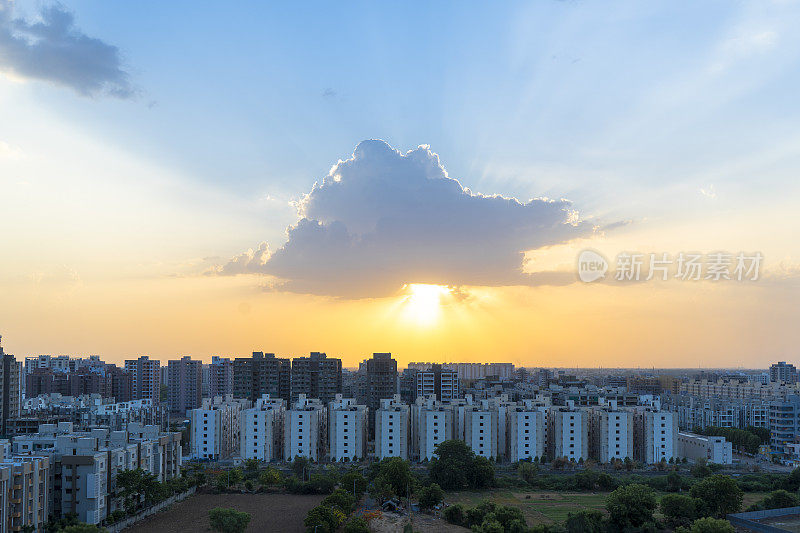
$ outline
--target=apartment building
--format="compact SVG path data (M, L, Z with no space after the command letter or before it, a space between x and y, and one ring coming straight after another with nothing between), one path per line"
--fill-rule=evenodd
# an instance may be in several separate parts
M168 380L169 384L167 396L170 412L184 414L188 411L200 407L202 400L202 379L203 365L201 361L192 359L187 355L178 360L172 360L168 362Z
M296 401L286 413L284 436L284 460L289 461L296 457L304 457L314 461L318 461L325 457L326 449L326 431L327 427L326 408L318 399L310 399L301 393Z
M391 357L391 353L374 353L372 358L367 360L365 365L366 369L366 381L367 405L370 410L374 410L378 408L382 399L393 398L398 392L398 383L397 362Z
M14 453L27 459L37 457L47 459L49 463L47 504L53 516L60 517L73 513L77 515L79 520L91 524L99 524L119 505L113 498L116 488L116 476L120 471L141 468L163 482L180 476L182 451L180 433L164 433L156 426L145 426L134 423L125 431L110 431L106 428L97 428L83 432L75 432L69 422L56 425L41 425L38 433L15 438L13 444Z
M250 400L235 399L231 396L218 397L203 399L201 407L190 411L191 429L191 457L198 459L210 459L215 460L228 458L240 450L240 432L241 412L251 406Z
M255 401L266 393L272 398L280 398L289 403L291 394L291 367L289 359L275 357L274 353L254 352L251 358L236 358L233 363L233 394L235 398L241 398Z
M151 359L147 356L141 356L137 359L129 360L125 360L125 370L131 374L132 378L132 399L151 399L154 404L160 402L160 361Z
M627 457L633 458L634 454L633 412L620 410L615 406L595 407L589 410L589 456L601 463L606 463L616 460L623 460Z
M588 412L584 409L567 406L565 407L550 407L547 416L548 455L551 460L558 457L566 458L577 462L581 459L589 459L588 432Z
M775 364L772 364L769 369L769 378L771 382L786 383L798 383L798 373L796 367L792 364L788 364L782 361Z
M454 433L454 411L450 405L442 403L433 393L426 396L420 396L411 407L412 449L412 459L419 461L431 460L435 454L436 447L442 442L453 439Z
M49 506L51 487L50 460L46 457L27 457L10 455L4 453L0 465L0 532L22 531L26 530L43 531L51 511Z
M423 398L433 395L438 401L449 401L460 397L460 387L458 375L456 371L443 369L441 364L433 364L429 370L419 370L413 374L415 391L414 398Z
M208 396L212 398L216 396L225 396L234 393L234 362L230 359L217 356L213 356L212 361L208 368L209 374L209 387Z
M497 459L500 455L499 451L502 447L498 440L500 420L500 414L497 408L488 400L483 400L477 405L468 405L464 411L464 440L476 455L487 458L493 458Z
M634 411L634 458L647 464L653 464L664 460L668 461L673 458L678 457L677 443L678 425L678 418L677 413L647 408L639 408Z
M379 460L389 457L398 457L409 460L411 435L410 428L410 410L408 405L400 401L400 395L396 394L390 398L384 398L380 400L378 408L375 412L375 455Z
M792 456L792 449L791 445L797 442L797 436L800 435L800 396L796 395L791 395L782 400L777 400L770 402L770 421L769 425L771 434L770 441L770 446L773 452L780 457L787 458Z
M7 428L7 420L11 418L19 415L21 399L21 389L22 367L13 355L4 353L1 343L0 346L0 430L5 435Z
M241 443L240 456L244 459L255 459L268 462L283 459L283 446L286 405L285 400L278 398L273 399L268 395L264 395L256 401L254 407L241 411L240 437Z
M710 463L723 464L727 465L733 463L733 456L732 443L726 441L724 437L718 436L707 436L684 432L679 432L677 439L678 448L677 453L678 457L690 459L695 461L703 459Z
M327 404L335 399L337 394L342 393L342 366L341 359L335 358L328 358L325 353L317 352L311 352L309 357L294 358L291 363L291 395L292 401L296 401L301 393L310 398L318 398L323 404Z
M508 408L507 413L507 426L508 430L507 449L507 458L512 462L523 460L531 460L535 458L541 458L545 456L546 433L545 412L532 401L528 400Z
M341 394L336 394L334 400L328 403L329 456L332 461L353 461L366 457L367 447L368 411L366 405L357 405L356 400L343 398Z

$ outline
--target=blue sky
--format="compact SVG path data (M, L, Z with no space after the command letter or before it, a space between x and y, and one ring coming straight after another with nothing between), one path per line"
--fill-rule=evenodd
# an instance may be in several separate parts
M74 16L74 31L101 47L116 47L121 62L115 79L135 95L84 94L40 65L14 64L0 26L0 183L7 230L0 241L9 258L0 269L0 282L11 288L21 279L114 280L199 275L266 241L272 253L287 241L286 228L298 222L297 203L364 139L381 139L402 153L427 144L449 174L472 192L528 200L541 197L570 199L583 220L600 225L628 222L593 244L610 254L626 248L672 252L689 249L763 250L771 268L795 273L800 257L798 203L800 46L798 2L777 0L761 2L474 2L402 3L128 2L70 1L57 4ZM35 25L53 2L0 1L7 16L0 23ZM94 57L79 56L70 75L90 70ZM570 248L551 260L561 266L572 261Z

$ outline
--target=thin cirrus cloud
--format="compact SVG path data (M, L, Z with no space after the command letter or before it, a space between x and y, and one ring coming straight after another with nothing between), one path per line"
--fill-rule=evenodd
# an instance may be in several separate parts
M524 252L592 235L594 227L580 219L567 200L534 199L526 202L497 195L491 196L474 193L449 176L435 153L424 145L403 154L379 139L360 142L351 158L335 165L321 183L317 183L299 204L300 221L288 229L288 241L271 255L266 243L240 254L215 270L218 275L255 273L273 276L282 279L282 288L290 291L356 298L384 296L395 293L406 283L487 286L561 284L574 281L574 274L557 272L523 273Z
M32 22L13 17L13 2L6 0L0 0L0 71L17 78L43 81L71 89L85 97L109 96L126 99L136 96L136 90L130 82L128 73L124 70L118 48L99 39L88 36L75 26L73 14L58 5L46 6L41 10L39 20Z

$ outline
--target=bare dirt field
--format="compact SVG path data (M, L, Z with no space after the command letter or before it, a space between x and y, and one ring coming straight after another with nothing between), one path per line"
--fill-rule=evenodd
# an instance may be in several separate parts
M197 494L129 528L125 529L125 533L177 533L210 531L208 511L215 507L226 507L249 513L252 517L246 532L305 533L303 521L308 511L320 503L324 496L310 495L265 494Z

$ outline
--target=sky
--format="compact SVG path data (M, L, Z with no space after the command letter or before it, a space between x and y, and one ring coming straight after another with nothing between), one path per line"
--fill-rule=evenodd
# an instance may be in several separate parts
M798 362L800 281L800 131L800 36L795 29L800 3L786 0L743 2L547 2L327 3L65 2L0 0L0 330L5 350L19 357L40 354L100 355L112 363L145 353L164 360L189 355L209 362L212 355L244 356L257 349L289 358L321 350L353 367L373 352L393 352L399 361L507 361L531 367L761 367L778 360ZM590 249L606 261L604 277L590 282L581 277L579 255ZM701 280L684 279L677 263L692 254L702 259ZM669 261L668 279L647 279L651 255ZM758 269L737 280L740 255ZM644 264L638 281L626 262ZM714 264L732 278L715 280Z

